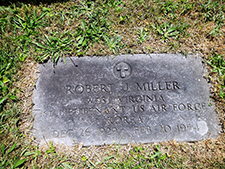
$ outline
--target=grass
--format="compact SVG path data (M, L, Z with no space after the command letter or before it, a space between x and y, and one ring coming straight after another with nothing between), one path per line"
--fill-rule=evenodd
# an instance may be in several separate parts
M135 0L131 1L101 0L93 1L84 0L80 1L53 2L43 1L38 5L34 2L26 3L21 2L0 6L0 125L0 168L206 168L225 168L224 149L224 133L221 140L215 142L207 140L200 143L160 143L161 146L155 144L118 146L113 145L98 147L92 147L93 152L89 152L90 148L80 148L78 144L73 151L74 155L63 153L58 148L51 144L45 150L33 144L33 138L29 138L27 133L22 128L26 120L33 121L30 112L33 103L26 105L28 97L23 99L26 87L20 87L24 82L22 77L30 77L28 70L26 73L27 64L42 62L50 59L55 63L61 58L69 56L85 56L136 53L181 53L185 54L200 53L210 71L208 78L212 85L212 96L215 100L223 132L225 128L224 116L225 80L225 61L224 57L225 9L223 1L209 0L194 1L176 0L153 1ZM97 157L95 151L99 151Z
M217 83L218 81L217 87L219 88L219 92L218 95L223 99L225 96L225 91L224 93L225 85L225 62L224 57L218 54L214 56L209 59L211 60L206 62L213 68L212 71L213 73L217 73L218 74L217 77Z
M33 42L36 46L38 51L42 53L39 58L37 55L37 59L40 61L44 61L49 59L50 57L55 64L61 56L62 57L63 57L65 61L65 53L67 53L73 49L69 46L73 43L73 40L66 34L69 32L62 33L60 36L58 32L51 32L52 35L50 36L45 35L44 34L45 38L44 40L38 40L41 42Z
M152 25L153 30L159 35L161 36L161 38L165 41L169 39L167 38L178 38L184 34L185 34L185 29L189 26L184 24L178 25L173 25L173 24L169 22L165 22L161 24L155 23L155 25Z
M151 152L146 154L146 152L140 145L139 147L135 146L134 149L135 150L130 150L129 154L124 158L123 157L122 162L117 162L117 160L106 167L113 168L145 168L156 167L158 168L167 167L163 165L169 165L163 162L167 157L166 155L161 152L158 145L156 145L156 151Z

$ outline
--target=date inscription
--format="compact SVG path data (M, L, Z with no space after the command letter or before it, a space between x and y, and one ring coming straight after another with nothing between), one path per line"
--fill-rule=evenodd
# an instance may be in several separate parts
M138 126L136 125L132 127L131 133L137 137L144 136L142 135L147 135L156 133L161 134L179 133L190 132L194 130L197 131L199 131L199 129L197 125L189 124L184 124L170 125L166 124L168 125L158 125L154 126L150 125L142 125ZM94 130L89 127L85 128L62 130L54 130L52 133L52 137L57 138L64 138L69 137L73 138L78 135L80 137L87 137L97 133L97 135L106 135L111 136L109 135L114 135L118 134L119 131L120 133L121 128L117 126L112 127L103 126L105 127L101 127L96 131Z

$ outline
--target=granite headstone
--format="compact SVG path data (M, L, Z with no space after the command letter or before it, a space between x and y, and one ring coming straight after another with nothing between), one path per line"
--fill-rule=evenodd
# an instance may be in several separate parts
M91 145L99 145L117 143L125 144L128 143L144 143L174 140L179 141L194 141L216 136L218 133L218 124L213 104L210 100L209 85L204 77L205 73L201 59L195 56L187 56L171 54L153 54L149 55L140 54L136 55L125 55L113 57L70 57L66 58L66 64L60 61L53 69L51 61L38 67L40 72L34 93L34 104L33 114L35 119L33 126L33 133L36 139L42 144L48 141L65 144L71 146L81 142L86 146Z

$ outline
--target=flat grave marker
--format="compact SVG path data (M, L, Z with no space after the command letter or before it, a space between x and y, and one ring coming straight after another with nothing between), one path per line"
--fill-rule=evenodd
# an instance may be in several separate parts
M42 144L46 141L52 141L57 143L61 143L71 146L81 142L86 146L91 145L99 145L117 143L125 144L130 143L144 143L174 140L179 141L194 141L217 136L219 129L214 107L210 100L209 85L204 77L204 71L201 59L197 57L169 54L152 54L150 55L139 54L135 55L125 55L113 57L74 57L66 58L66 66L63 62L59 62L53 70L51 62L39 66L40 75L37 81L34 93L34 104L33 113L34 117L33 132L36 139Z

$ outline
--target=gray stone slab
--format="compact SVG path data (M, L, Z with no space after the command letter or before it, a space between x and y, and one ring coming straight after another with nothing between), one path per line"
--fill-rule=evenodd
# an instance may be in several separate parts
M128 143L144 143L174 140L179 141L194 141L217 136L219 129L213 104L210 100L209 90L209 86L207 82L204 78L204 71L201 59L193 56L188 56L168 54L160 54L140 55L127 55L112 57L72 57L66 59L66 65L60 61L53 71L51 62L39 66L40 75L37 81L34 93L34 106L33 113L35 118L33 126L33 133L35 137L41 144L50 141L61 143L71 146L82 141L85 146L90 145L99 145L117 143L125 144Z

